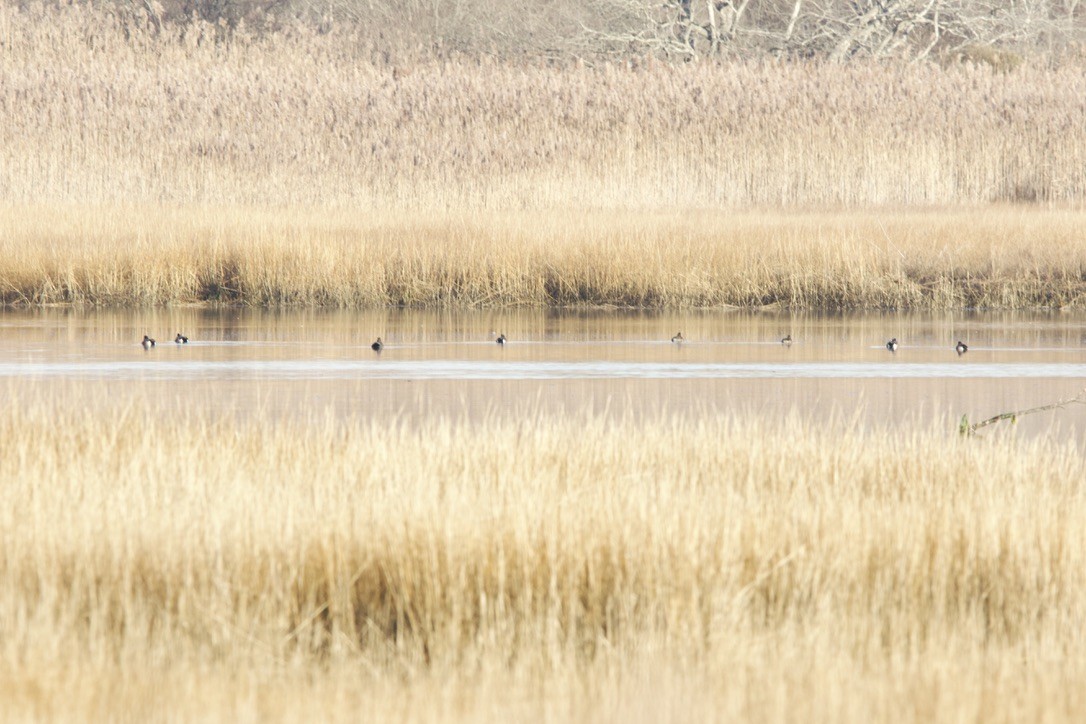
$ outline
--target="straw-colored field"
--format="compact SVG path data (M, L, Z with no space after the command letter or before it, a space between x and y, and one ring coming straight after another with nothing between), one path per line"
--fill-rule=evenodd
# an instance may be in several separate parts
M398 66L373 58L347 29L321 35L301 25L273 35L229 35L199 23L158 34L91 6L20 10L2 3L0 17L0 299L7 303L145 304L210 300L269 305L609 304L647 306L788 304L797 307L1067 306L1082 303L1082 208L1086 190L1086 64L1027 63L1008 73L975 65L758 63L588 65L460 58Z
M0 482L0 693L6 718L141 720L169 717L209 720L344 719L426 720L471 719L841 721L1078 721L1086 710L1086 544L1086 467L1077 451L1041 441L956 437L951 428L908 434L865 433L842 424L814 430L803 423L692 417L621 421L526 414L521 422L453 426L435 420L414 430L391 424L164 419L142 409L71 416L57 399L0 409Z
M490 212L475 215L276 211L260 212L236 208L102 209L37 206L0 210L0 301L24 305L67 303L109 305L186 303L206 300L276 306L611 305L657 307L785 305L794 308L1008 308L1081 306L1086 300L1086 212L1001 207L984 211L815 213L713 212L604 213Z
M718 63L581 66L460 59L396 67L371 59L346 31L321 35L300 25L289 33L215 41L216 28L197 26L158 35L114 21L104 11L85 8L21 12L0 4L0 187L4 201L213 203L423 210L494 208L613 208L980 203L1001 202L1086 202L1086 62L1054 66L1038 62L1005 74L986 66L918 64Z

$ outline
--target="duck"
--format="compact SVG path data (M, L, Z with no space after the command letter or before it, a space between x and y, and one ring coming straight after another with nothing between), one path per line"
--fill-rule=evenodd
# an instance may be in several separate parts
M185 336L178 332L175 338L175 344L187 344L189 341L188 337Z
M792 336L789 334L781 339L781 345L789 346L793 343Z
M886 347L889 351L894 352L898 349L899 345L897 338L893 338L886 343Z
M505 344L507 340L506 335L503 333L497 337L496 342L496 343L500 345L504 345Z
M384 345L381 338L379 336L371 345L371 349L377 352L381 351Z
M149 350L156 346L156 341L148 336L144 334L141 344L145 350Z
M968 351L968 347L966 344L959 340L954 348L959 356L963 354Z
M681 331L671 338L671 342L679 344L683 343L685 340Z

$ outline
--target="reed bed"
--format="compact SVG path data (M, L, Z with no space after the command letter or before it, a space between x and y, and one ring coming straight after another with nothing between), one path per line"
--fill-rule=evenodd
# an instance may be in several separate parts
M211 302L277 307L498 306L748 307L914 309L1077 307L1086 300L1086 212L1004 207L983 210L820 213L713 212L516 212L417 214L192 207L91 207L23 205L0 211L0 300L10 305L159 305Z
M1025 65L1006 73L985 65L865 63L847 65L763 62L593 64L500 62L477 58L418 60L404 67L373 56L365 43L343 27L320 30L300 24L260 35L195 22L155 32L154 25L100 6L20 7L4 2L0 7L0 194L2 202L159 203L340 207L379 210L650 208L742 206L956 205L1002 201L1082 204L1086 190L1086 65Z
M199 23L162 28L101 6L20 7L1 3L0 22L0 301L6 304L136 305L217 302L272 306L574 305L838 308L1065 307L1082 303L1082 206L1086 189L1086 66L1076 62L1004 72L973 65L898 64L730 63L688 65L497 62L479 58L419 59L404 67L375 56L345 27L320 32L301 23L259 35Z
M527 413L518 420L456 425L435 418L414 427L392 422L228 420L189 414L163 419L136 395L128 406L72 416L59 399L11 400L0 411L0 488L0 692L6 717L45 719L232 719L538 719L836 721L1078 720L1084 708L1086 608L1084 460L1074 447L1010 438L963 439L946 430L867 434L844 422L815 428L802 422L697 416L612 419Z

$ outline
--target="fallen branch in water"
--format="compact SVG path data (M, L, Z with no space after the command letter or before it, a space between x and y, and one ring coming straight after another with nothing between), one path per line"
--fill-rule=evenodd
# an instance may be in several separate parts
M1073 404L1086 404L1086 389L1074 397L1061 400L1050 404L1019 411L1006 412L970 425L967 415L963 415L959 424L959 433L964 436L971 436L976 434L979 429L1004 420L1011 420L1012 424L1016 424L1018 417L1039 412L1067 407Z

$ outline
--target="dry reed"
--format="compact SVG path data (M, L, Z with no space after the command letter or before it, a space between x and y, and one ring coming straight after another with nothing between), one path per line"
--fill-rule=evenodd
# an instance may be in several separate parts
M370 209L605 208L985 203L995 201L1082 203L1086 195L1086 76L1082 65L1022 67L1007 74L985 67L858 63L853 65L765 63L560 67L457 59L395 67L370 57L363 44L343 30L323 34L301 25L268 35L235 34L225 40L217 27L197 22L158 33L93 5L18 8L5 2L0 5L0 200L15 204L30 201L332 206Z
M419 214L251 210L235 208L91 208L49 205L0 210L0 300L9 304L157 305L211 301L267 306L373 307L378 306L498 306L611 305L641 307L755 307L776 304L792 308L910 308L914 309L1064 307L1082 306L1086 293L1086 213L1005 207L979 211L766 214L757 212L551 213Z
M861 433L844 425L813 429L803 423L666 417L619 421L528 415L520 422L454 426L438 420L411 429L398 424L162 419L137 400L119 414L70 415L56 399L0 409L0 479L6 504L0 512L0 691L6 716L71 719L163 717L356 719L361 714L401 719L514 718L812 721L1074 720L1082 715L1086 670L1079 655L1086 632L1086 505L1083 458L1075 449L1041 441L964 440L946 432Z
M272 34L228 36L201 22L156 32L106 8L82 5L19 8L2 3L0 14L0 298L5 304L152 304L215 301L277 306L494 305L750 306L915 308L1072 306L1082 302L1082 218L1075 210L1086 194L1086 82L1082 66L1024 67L1008 74L970 66L777 64L548 66L458 59L396 67L372 58L348 32L318 33L302 24ZM749 207L897 208L994 202L1046 202L1049 212L903 213L770 217Z

